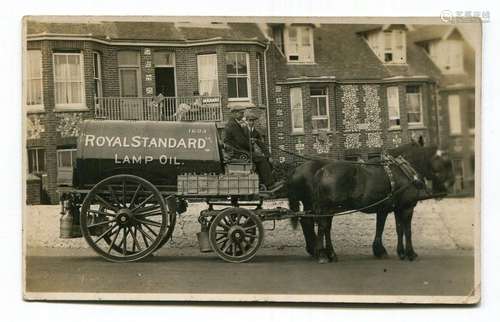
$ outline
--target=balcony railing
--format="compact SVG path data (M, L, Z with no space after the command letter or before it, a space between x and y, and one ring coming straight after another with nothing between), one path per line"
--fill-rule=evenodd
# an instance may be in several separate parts
M95 116L97 119L118 120L143 120L166 121L200 121L205 122L222 121L222 115L221 100L219 96L210 97L206 96L195 96L191 97L164 97L160 99L153 97L95 97Z

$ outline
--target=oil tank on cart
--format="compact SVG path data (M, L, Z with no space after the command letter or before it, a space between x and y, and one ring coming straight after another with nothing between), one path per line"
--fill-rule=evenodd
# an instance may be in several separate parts
M222 173L223 169L217 129L215 123L167 122L145 121L121 121L87 120L82 124L81 133L79 137L75 170L73 176L73 186L78 188L91 187L101 180L110 176L118 174L131 174L144 178L156 186L168 185L174 187L177 183L177 175L186 173L195 174L209 173L218 174Z

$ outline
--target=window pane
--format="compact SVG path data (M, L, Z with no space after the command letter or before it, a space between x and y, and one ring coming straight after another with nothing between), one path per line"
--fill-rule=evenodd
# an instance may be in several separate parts
M420 123L421 121L420 113L416 113L410 112L408 114L408 122L411 123Z
M78 55L71 55L69 56L68 57L68 70L69 74L66 76L69 80L76 81L80 81L81 77L81 71L79 61L80 56Z
M29 173L33 173L35 169L36 163L36 150L29 149L28 152L28 171Z
M66 83L58 82L60 83L56 83L55 92L56 100L56 104L65 104L69 103L69 95L68 95Z
M71 152L72 151L58 151L59 161L58 166L61 167L72 167Z
M462 131L461 126L460 107L460 103L459 96L457 95L450 95L448 98L448 106L450 129L450 134L460 134Z
M124 51L120 51L119 53L118 51L118 64L121 65L128 65L137 66L139 65L138 58L139 57L137 52Z
M317 99L319 100L318 101L319 113L321 115L327 116L326 98L327 97L321 97Z
M170 52L154 52L153 57L153 62L155 66L165 65L169 66L173 66L174 64L174 53Z
M137 97L138 95L137 72L137 71L133 69L128 69L130 70L120 70L120 74L121 96L128 97Z
M54 57L55 76L56 80L65 80L67 72L66 73L67 65L67 57L64 55L55 55Z
M226 66L227 74L236 74L237 57L235 53L229 53L227 54L226 55Z
M41 52L37 50L31 50L33 51L28 51L27 64L28 78L37 78L41 77Z
M228 97L230 98L234 98L238 97L237 92L236 78L228 78Z
M386 50L390 51L392 48L392 32L384 32L384 44L385 50Z
M297 109L292 111L294 129L303 129L303 117L302 110Z
M238 87L238 97L243 98L249 97L248 96L247 83L247 79L246 77L244 78L241 77L237 79Z
M468 128L470 129L474 129L475 127L475 104L474 95L468 95L467 98L467 120Z
M410 112L419 112L420 110L420 104L419 95L412 94L408 94L407 96L408 100L408 105L407 107Z
M321 119L317 120L312 120L313 131L314 130L327 130L328 128L328 120L324 119Z
M81 103L83 102L82 97L82 87L80 83L79 82L75 82L70 84L71 90L71 103Z
M200 95L205 95L214 96L218 95L218 83L217 60L217 56L214 54L207 55L197 55L198 75L199 86L198 90Z
M301 35L302 45L305 46L310 46L310 35L309 28L302 28L301 31Z
M420 91L420 87L418 86L407 86L406 88L406 92L409 93L419 93Z
M288 31L289 41L292 42L297 42L297 28L295 27L290 27Z
M313 96L322 95L326 95L326 89L322 88L311 88L310 91L310 95Z
M247 65L246 54L244 53L239 53L237 54L238 60L237 73L240 74L247 74Z

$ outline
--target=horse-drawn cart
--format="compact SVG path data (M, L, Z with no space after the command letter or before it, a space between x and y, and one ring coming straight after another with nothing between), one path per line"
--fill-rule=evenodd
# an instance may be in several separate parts
M296 213L284 208L262 209L263 200L271 194L259 192L259 178L253 171L251 161L242 153L238 159L227 160L220 145L216 125L208 123L186 123L139 121L85 121L78 142L77 156L73 174L73 183L71 187L60 187L61 203L61 238L84 237L90 247L107 260L118 262L128 262L143 259L160 248L172 237L177 216L185 212L190 200L206 201L208 207L201 212L198 218L201 228L198 238L204 251L212 250L221 258L230 262L244 262L253 258L262 243L264 234L263 221L295 217Z

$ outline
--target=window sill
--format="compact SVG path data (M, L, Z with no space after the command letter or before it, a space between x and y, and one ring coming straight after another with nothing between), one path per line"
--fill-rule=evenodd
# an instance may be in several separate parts
M255 107L255 103L254 105L250 100L233 100L229 99L228 102L227 106L228 108L235 107L242 107L251 108Z
M401 126L392 126L388 128L388 131L399 131L401 130Z
M426 129L426 127L422 124L421 123L417 123L413 124L409 123L408 125L408 129Z
M46 112L43 106L26 106L25 108L27 113L30 114L35 114L44 113Z
M291 132L290 135L293 136L301 136L305 135L305 132L301 131L303 132Z
M287 64L292 65L317 65L317 63L313 62L301 62L291 61L287 61Z
M383 62L384 65L395 66L408 66L408 63L406 62L402 63L388 62Z
M312 130L311 134L312 133L314 135L318 135L323 133L327 134L331 134L334 132L331 130Z
M56 108L55 106L54 112L88 112L90 111L88 107L86 106L73 107L57 106Z

